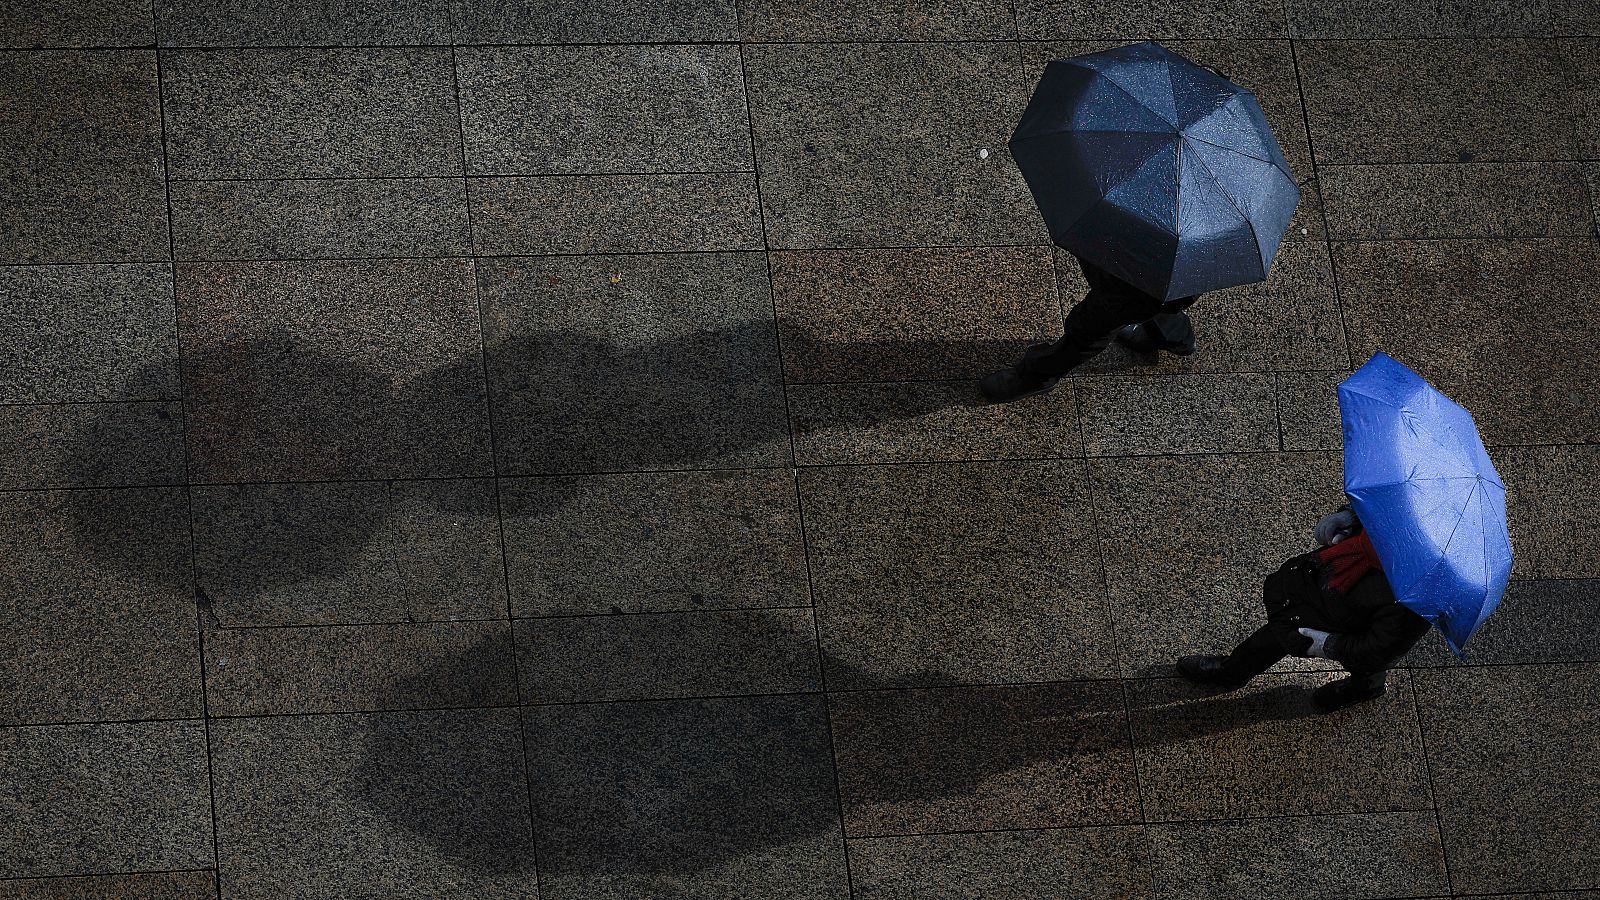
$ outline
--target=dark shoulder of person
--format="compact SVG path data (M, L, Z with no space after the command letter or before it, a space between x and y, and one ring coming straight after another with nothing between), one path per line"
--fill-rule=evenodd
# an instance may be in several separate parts
M1349 588L1345 595L1346 603L1368 617L1392 606L1397 607L1426 625L1426 621L1420 616L1400 604L1385 574L1379 569L1374 569Z

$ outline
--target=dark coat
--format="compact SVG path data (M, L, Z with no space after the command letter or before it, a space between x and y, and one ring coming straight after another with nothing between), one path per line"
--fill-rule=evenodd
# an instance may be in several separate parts
M1315 552L1293 558L1265 580L1264 597L1268 620L1287 652L1305 657L1311 641L1296 630L1303 627L1334 633L1323 648L1327 656L1355 673L1370 673L1387 669L1404 656L1431 627L1426 619L1398 603L1384 574L1375 569L1342 594L1326 587L1320 562Z

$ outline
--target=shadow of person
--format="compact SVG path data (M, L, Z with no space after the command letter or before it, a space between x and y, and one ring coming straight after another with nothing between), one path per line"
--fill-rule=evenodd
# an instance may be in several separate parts
M1105 681L1016 686L966 686L935 670L921 674L912 689L837 658L819 659L808 629L798 633L770 614L693 614L698 622L718 619L701 648L720 648L697 668L682 660L663 667L659 648L645 653L636 640L583 643L584 654L552 661L550 666L605 692L598 702L560 703L540 694L527 641L520 652L527 773L542 884L568 879L607 895L670 893L690 883L750 890L774 873L825 881L839 846L838 778L853 831L898 830L935 810L994 803L997 792L1011 802L1050 806L1033 792L1076 791L1066 804L1094 802L1116 771L1132 769L1129 729L1119 684ZM393 783L426 784L432 773L482 773L495 780L515 747L455 744L448 758L418 751L439 746L412 735L413 719L381 716L367 752L375 778L357 799L462 864L486 860L479 838L492 811L502 808L489 783L452 806L392 791ZM1140 746L1149 749L1310 714L1303 691L1280 686L1241 694L1216 695L1181 689L1141 707ZM760 693L758 684L739 687L740 665L750 657L808 663L784 681L796 693ZM488 663L463 659L413 676L417 691L462 677ZM816 667L824 663L867 688L824 697ZM512 651L504 638L477 646L469 653L502 659ZM533 867L528 860L504 855L475 865ZM452 792L471 779L433 779Z

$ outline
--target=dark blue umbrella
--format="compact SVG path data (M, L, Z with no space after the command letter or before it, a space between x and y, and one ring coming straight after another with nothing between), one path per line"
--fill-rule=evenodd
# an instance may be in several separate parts
M1434 623L1457 653L1500 602L1509 580L1513 560L1507 526L1505 489L1485 449L1471 414L1401 363L1380 352L1337 387L1344 433L1345 491L1371 539L1398 601Z
M1155 296L1169 300L1264 279L1301 194L1254 94L1152 42L1049 62L1009 146L1057 245Z

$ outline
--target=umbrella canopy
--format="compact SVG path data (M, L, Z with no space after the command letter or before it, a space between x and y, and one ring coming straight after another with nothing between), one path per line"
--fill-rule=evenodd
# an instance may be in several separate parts
M1345 490L1372 541L1398 601L1435 624L1458 655L1470 637L1501 601L1510 576L1512 555L1507 526L1505 489L1484 447L1471 414L1404 365L1380 352L1337 387L1344 434Z
M1056 244L1154 296L1169 300L1264 279L1301 194L1254 94L1151 41L1107 51L1049 62L1009 146Z

